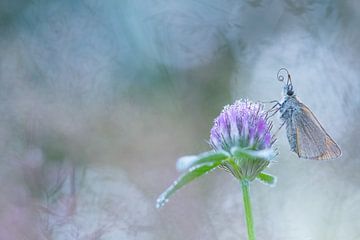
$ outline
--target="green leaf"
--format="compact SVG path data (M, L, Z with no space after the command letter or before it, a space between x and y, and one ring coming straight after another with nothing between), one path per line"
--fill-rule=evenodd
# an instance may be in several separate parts
M179 189L188 183L217 167L221 164L222 160L218 160L211 163L207 163L191 167L188 172L179 177L168 189L159 196L156 202L156 207L159 208L163 206L168 200L170 196L176 192Z
M231 153L235 158L242 159L250 159L259 158L269 161L271 161L276 155L272 148L261 150L253 150L237 147L232 147L231 149Z
M209 164L224 160L228 158L229 154L223 151L213 152L215 151L208 151L210 152L205 152L201 154L197 155L187 156L182 157L177 160L176 167L178 171L184 171L188 169L197 165L205 164Z
M271 186L275 186L276 184L277 178L274 176L263 172L261 173L257 176L257 178L258 180L267 185Z

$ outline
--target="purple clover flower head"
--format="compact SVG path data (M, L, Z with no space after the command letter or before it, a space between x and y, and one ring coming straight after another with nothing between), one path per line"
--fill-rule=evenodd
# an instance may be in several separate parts
M262 110L263 106L261 104L252 102L247 100L237 100L234 104L225 106L219 116L214 120L214 124L211 130L210 137L210 143L214 150L223 150L229 152L233 146L255 150L261 150L272 147L272 140L270 130L272 123L267 120L266 113Z
M223 162L222 167L232 173L236 178L241 179L253 180L268 166L270 162L276 155L272 148L273 139L270 131L272 124L268 119L266 114L263 110L263 105L246 100L237 100L234 104L225 106L219 116L214 120L214 124L210 133L210 143L215 151L227 151L232 157L230 162Z

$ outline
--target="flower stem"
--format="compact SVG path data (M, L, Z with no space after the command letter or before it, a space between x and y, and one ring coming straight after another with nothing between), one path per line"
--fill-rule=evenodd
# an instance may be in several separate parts
M255 240L255 236L253 223L253 219L252 214L250 197L249 186L249 181L245 179L241 181L242 190L243 194L243 198L245 213L246 221L248 236L248 240Z

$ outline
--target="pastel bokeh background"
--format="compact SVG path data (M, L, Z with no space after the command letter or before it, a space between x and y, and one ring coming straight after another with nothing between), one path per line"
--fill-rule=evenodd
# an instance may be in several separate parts
M342 148L343 156L337 160L319 162L299 159L289 151L284 130L278 134L279 157L268 171L278 177L277 187L271 188L256 182L252 185L253 209L258 239L293 240L360 240L360 152L359 145L360 123L360 30L360 3L355 0L342 1L292 0L275 1L203 0L169 1L111 0L107 1L81 0L45 1L4 0L0 4L0 239L110 239L170 239L197 239L222 240L245 239L245 231L240 186L231 176L220 170L207 175L181 190L160 210L155 208L155 199L178 175L175 168L176 158L186 154L195 154L209 149L207 141L213 120L225 105L239 98L249 98L256 101L280 100L282 85L275 79L278 68L289 68L297 96L312 109L329 133Z

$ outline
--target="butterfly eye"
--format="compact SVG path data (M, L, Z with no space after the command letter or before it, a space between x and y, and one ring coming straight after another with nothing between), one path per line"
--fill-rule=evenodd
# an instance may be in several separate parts
M292 96L294 93L294 91L290 89L290 90L287 91L287 94L288 96Z

